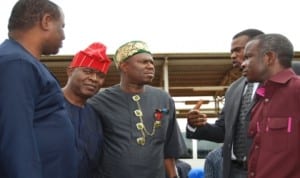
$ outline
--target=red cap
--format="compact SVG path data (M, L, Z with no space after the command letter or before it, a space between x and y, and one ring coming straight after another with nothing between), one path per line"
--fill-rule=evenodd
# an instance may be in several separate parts
M97 42L93 43L89 46L89 47L84 50L79 52L74 56L72 61L69 67L73 68L76 67L87 67L92 68L106 74L109 68L112 61L110 59L106 54L106 47L104 44Z

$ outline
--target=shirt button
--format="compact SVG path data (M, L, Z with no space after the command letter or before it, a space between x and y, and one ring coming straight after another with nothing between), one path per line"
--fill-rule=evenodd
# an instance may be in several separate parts
M257 145L255 145L255 149L258 149L260 147Z
M250 174L251 177L254 177L255 175L254 171L253 173L252 171Z
M265 98L265 102L269 102L269 99L267 98Z

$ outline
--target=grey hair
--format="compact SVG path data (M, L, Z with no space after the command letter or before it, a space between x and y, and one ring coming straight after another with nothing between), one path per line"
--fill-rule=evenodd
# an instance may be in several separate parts
M291 67L291 62L293 58L294 54L294 49L293 45L290 40L286 37L280 34L263 34L255 37L253 40L258 40L259 42L258 46L260 51L260 54L264 54L271 51L275 53L276 53L277 57L278 58L281 65L287 68L290 67Z

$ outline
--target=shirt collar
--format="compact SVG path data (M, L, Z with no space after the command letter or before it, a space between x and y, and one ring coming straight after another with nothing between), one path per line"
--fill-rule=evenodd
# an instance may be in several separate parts
M293 72L292 68L288 68L286 69L285 69L276 74L266 81L265 83L270 83L268 82L283 84L287 82L296 75L294 71Z

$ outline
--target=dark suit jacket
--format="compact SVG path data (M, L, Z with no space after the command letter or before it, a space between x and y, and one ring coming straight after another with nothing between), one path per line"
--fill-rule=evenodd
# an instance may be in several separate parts
M223 151L222 153L223 157L223 178L229 178L229 172L231 165L231 155L232 145L235 129L235 125L239 112L240 105L241 103L241 99L245 85L246 79L245 77L241 77L233 83L231 85L227 91L225 95L225 103L218 120L213 124L207 124L203 127L199 128L194 132L192 132L187 129L186 134L187 138L192 138L202 140L200 139L208 140L216 142L224 142ZM246 117L249 118L249 111Z
M292 61L292 68L298 76L299 74L300 76L300 61Z

